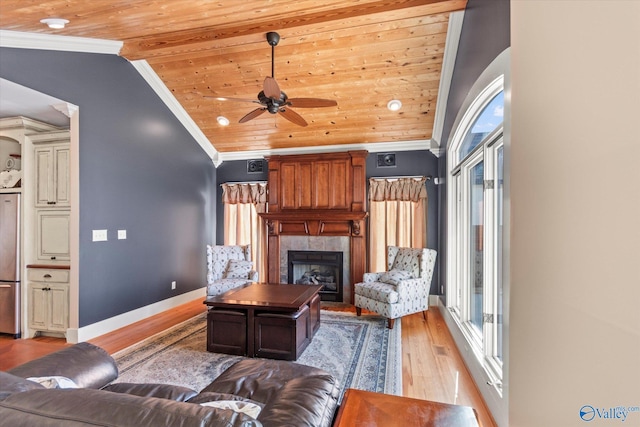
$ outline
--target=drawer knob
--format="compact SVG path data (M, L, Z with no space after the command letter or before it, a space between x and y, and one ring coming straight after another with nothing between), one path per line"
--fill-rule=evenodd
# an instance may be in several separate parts
M45 274L44 277L44 278L48 278L46 279L53 277L49 274Z

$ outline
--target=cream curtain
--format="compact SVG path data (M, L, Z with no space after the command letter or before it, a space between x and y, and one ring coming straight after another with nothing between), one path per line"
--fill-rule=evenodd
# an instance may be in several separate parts
M370 247L369 254L369 271L377 272L386 271L386 246L397 246L419 248L426 247L426 231L427 194L425 185L426 177L417 178L401 178L395 179L369 178L369 218L370 223L369 242Z
M267 202L267 183L240 183L228 184L222 184L224 211L224 245L242 245L251 244L252 252L252 259L260 280L266 280L266 264L265 259L267 251L267 235L264 221L260 218L259 213L266 212Z

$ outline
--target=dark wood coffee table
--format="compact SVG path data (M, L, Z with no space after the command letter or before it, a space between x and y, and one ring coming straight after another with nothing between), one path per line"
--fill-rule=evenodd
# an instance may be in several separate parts
M206 298L204 302L209 308L207 316L207 350L213 352L289 360L296 360L309 343L320 325L320 299L319 292L323 286L309 285L277 284L263 284L253 283L229 291L221 295Z

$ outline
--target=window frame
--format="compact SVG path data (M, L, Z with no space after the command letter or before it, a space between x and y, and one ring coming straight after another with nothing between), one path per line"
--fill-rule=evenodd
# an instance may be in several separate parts
M459 159L465 137L488 105L499 93L505 90L504 75L500 75L483 88L466 109L455 130L448 149L447 162L448 175L452 184L448 187L449 223L448 235L447 296L447 307L473 352L500 394L503 374L503 361L499 358L498 337L498 301L499 295L497 281L500 265L497 251L498 245L497 238L498 198L496 193L498 176L497 166L499 149L504 149L504 121L491 132L474 148L463 159ZM483 249L482 276L483 284L482 331L471 323L470 296L472 291L470 238L471 228L470 193L472 189L469 179L471 169L481 162L484 162L483 193ZM493 189L487 189L484 182L493 180Z

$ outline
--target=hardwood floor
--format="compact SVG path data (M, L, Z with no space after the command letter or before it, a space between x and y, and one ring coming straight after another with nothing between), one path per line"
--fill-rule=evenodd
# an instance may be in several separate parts
M477 411L480 422L483 427L491 427L495 424L455 345L442 317L437 308L434 307L427 312L427 322L420 313L403 317L401 323L402 330L403 396L460 405L471 406ZM103 348L111 354L123 349L145 338L207 310L202 301L198 299L123 328L93 339L90 342ZM8 336L0 336L0 370L6 370L59 349L68 345L62 338L40 337L27 340L15 340ZM356 311L353 306L342 310Z

